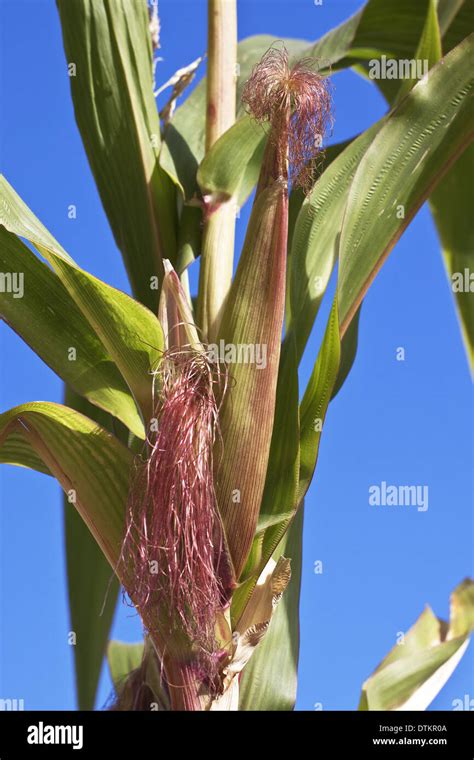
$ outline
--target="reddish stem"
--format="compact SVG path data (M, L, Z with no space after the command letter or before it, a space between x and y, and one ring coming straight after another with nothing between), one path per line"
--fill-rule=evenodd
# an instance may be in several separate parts
M196 677L195 671L192 666L188 663L166 658L165 665L165 671L167 683L169 691L171 708L172 711L202 711L202 705L198 695L199 681Z

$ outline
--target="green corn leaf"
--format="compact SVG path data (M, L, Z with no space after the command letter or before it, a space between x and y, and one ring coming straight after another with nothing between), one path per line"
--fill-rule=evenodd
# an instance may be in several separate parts
M430 205L439 235L450 286L455 296L461 328L472 372L474 373L474 306L472 277L474 269L474 229L471 219L471 202L472 180L474 173L474 146L471 145L449 171L430 197Z
M439 60L442 54L441 47L441 36L437 13L437 0L430 0L425 23L415 56L415 60L420 61L427 62L428 68L432 68ZM396 98L395 102L399 102L412 88L418 80L414 78L408 78L403 81Z
M474 152L471 146L447 173L430 197L430 205L439 234L447 273L451 287L453 287L453 276L463 278L466 269L470 271L473 259L474 243L469 222L469 191L474 164ZM439 2L437 8L434 0L430 0L425 26L414 57L418 60L427 60L430 68L441 58L441 47L447 52L457 45L474 28L474 0L454 2ZM468 291L464 288L454 288L461 330L472 372L474 370L474 316ZM398 102L416 82L406 79L395 98ZM381 87L390 103L393 98L393 90L385 90ZM382 85L383 79L376 83Z
M124 681L130 672L140 667L143 658L144 646L144 642L134 643L128 643L115 640L111 640L107 648L107 658L111 676L114 685L117 692L120 691Z
M359 165L351 185L346 207L339 251L340 270L339 281L341 333L343 334L358 308L367 290L388 254L420 207L450 167L472 141L471 113L472 103L471 95L474 84L470 63L474 46L474 34L452 51L421 80L385 121Z
M373 52L390 55L396 58L403 58L410 55L416 47L422 32L427 14L429 0L421 0L415 4L408 0L370 0L362 10L359 23L347 53L347 58L373 58Z
M470 4L474 7L471 0L467 3L463 0L438 0L437 5L437 12L440 28L444 34L448 28L452 25L454 19L459 13L463 6ZM460 39L455 43L459 45ZM462 38L467 35L463 34Z
M469 222L470 212L469 196L474 170L474 146L470 146L442 180L430 198L430 205L438 231L449 282L455 293L456 302L461 330L472 372L474 372L474 306L465 282L465 272L471 272L474 259L474 232ZM429 17L415 58L427 59L431 68L441 57L441 38L436 16L436 3L431 0ZM448 29L452 29L455 22L458 29L466 34L474 27L474 1L460 3L461 7L454 17L440 16L440 25L443 20ZM443 46L446 52L453 47L454 36L444 38ZM461 279L462 287L457 287L453 279ZM465 17L461 15L462 10L466 13ZM438 7L438 13L443 10Z
M334 159L316 183L311 193L304 201L297 217L293 234L290 257L289 294L291 309L291 324L296 336L298 361L303 353L330 277L337 259L343 216L350 186L361 159L373 141L383 122L382 120L355 139Z
M430 198L430 206L437 227L450 286L454 290L461 329L472 373L474 373L474 306L468 290L454 286L453 279L472 271L474 259L474 233L469 222L470 212L469 198L474 170L474 147L470 146L442 180ZM440 0L438 7L439 24L443 35L442 46L445 53L451 50L474 28L474 0L459 0L455 3L448 3ZM435 50L434 52L441 56L441 51Z
M222 202L234 198L239 205L243 204L257 182L266 143L267 135L263 127L255 122L249 115L245 115L239 120L218 139L207 154L200 166L197 175L197 180L204 196L210 202Z
M316 465L321 435L327 410L338 375L341 355L340 340L340 329L338 317L337 294L336 294L327 325L320 351L300 406L300 478L298 500L302 500L309 487Z
M113 568L117 567L123 536L129 474L133 457L130 451L117 439L96 423L83 415L63 405L47 402L30 402L16 407L0 415L0 451L11 435L22 436L27 444L45 464L72 500L69 507L78 511ZM21 449L17 449L18 461L9 463L24 465Z
M163 346L163 334L158 320L151 311L124 293L106 284L79 268L32 213L2 176L0 186L0 194L2 205L0 211L0 222L11 232L30 241L50 264L117 366L130 389L146 421L152 414L152 378L150 371L158 362ZM136 427L133 432L143 436L143 430Z
M76 634L76 643L74 650L77 696L79 709L90 710L94 708L96 692L119 591L119 585L104 555L79 514L71 505L65 493L63 499L65 542L68 584L68 593L71 628ZM114 434L126 445L129 432L109 415L94 407L87 401L66 387L65 396L65 404L98 423L105 429Z
M110 566L71 499L74 494L64 495L64 518L71 628L77 636L74 651L77 695L79 709L93 709L98 681L118 593L118 583ZM54 404L26 404L0 416L0 462L27 467L49 474L53 474L41 457L44 450L48 449L46 459L51 456L62 473L62 485L66 489L66 478L77 471L78 476L87 479L91 473L102 489L110 487L106 472L101 483L102 450L107 448L107 439L103 430L81 415L76 415L71 409ZM67 400L110 423L110 416L68 391ZM116 461L109 475L114 478L114 468L132 460L124 446L115 451L115 439L111 437L109 446ZM109 508L116 509L113 503L116 493L103 496L103 490L98 490L94 500L109 500ZM57 457L54 452L64 439L73 444L69 453L66 449ZM124 510L126 493L126 481L122 486L121 501ZM93 507L93 500L89 499L86 508ZM120 473L119 484L124 474Z
M360 320L361 305L354 316L347 329L340 343L340 359L339 368L335 384L332 390L332 395L331 400L335 397L342 387L349 374L355 360L358 344L359 318Z
M474 627L474 582L467 578L454 591L451 597L450 625L435 616L428 606L417 621L384 659L363 685L359 710L425 710L436 696L453 672L468 646L470 633Z
M455 47L467 36L471 33L474 27L474 0L439 0L437 9L441 33L443 38L442 42L443 50L445 54Z
M70 75L71 88L77 122L100 195L118 246L122 253L135 297L154 310L157 306L158 291L150 287L151 278L162 275L161 261L164 256L174 261L176 246L176 206L174 185L160 166L158 161L161 142L159 117L153 93L152 54L147 5L146 0L57 0L68 67L75 66Z
M301 578L303 507L301 507L285 536L273 554L275 561L283 556L291 559L291 579L272 617L269 629L244 669L240 683L239 710L273 710L286 711L293 710L296 698L297 673L299 650L299 606Z
M107 651L107 656L109 668L117 696L120 698L120 710L126 711L133 710L151 710L170 711L170 706L166 688L163 683L161 667L150 639L146 638L144 642L135 643L131 644L115 640L110 642ZM132 680L127 680L130 675Z
M79 393L87 397L90 401L119 419L137 435L144 437L143 425L135 403L125 382L112 359L59 279L49 267L38 259L22 241L4 228L0 226L0 268L3 274L23 275L23 293L21 298L15 298L11 292L0 292L0 314L7 324L61 377ZM75 360L70 360L70 348L75 349Z
M0 463L5 464L9 464L32 469L47 475L52 475L50 470L38 454L34 451L21 433L15 432L11 432L6 440L3 441L0 447Z

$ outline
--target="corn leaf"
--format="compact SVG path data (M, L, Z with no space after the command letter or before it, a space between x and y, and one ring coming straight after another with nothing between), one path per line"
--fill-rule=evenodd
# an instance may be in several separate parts
M291 318L291 325L296 337L297 356L300 361L310 334L338 255L338 249L344 211L350 186L360 161L372 142L384 120L382 120L355 139L334 159L316 183L311 193L304 201L297 217L293 234L290 257L289 291Z
M204 196L209 203L222 202L234 198L239 205L243 204L257 182L266 143L267 135L262 126L257 124L249 115L244 115L214 143L199 167L197 174L197 180Z
M119 591L119 585L104 555L77 511L72 509L67 494L63 494L63 505L69 604L71 628L76 634L76 643L74 651L77 696L79 709L90 710L94 708L96 692ZM98 423L105 429L117 435L124 445L127 445L128 431L109 415L96 408L66 387L65 404Z
M140 408L145 421L152 415L152 377L149 370L157 365L163 345L163 334L157 318L145 307L122 292L106 284L79 268L32 213L2 176L0 186L0 195L2 202L0 213L0 222L11 232L30 241L50 264L116 364ZM143 430L135 429L136 435L143 435Z
M118 593L118 583L108 563L71 498L75 495L67 488L69 495L64 494L64 523L66 546L71 629L77 635L74 650L77 695L79 709L93 709L98 681ZM57 458L56 465L64 471L64 478L77 467L79 478L81 469L86 469L85 477L96 468L95 477L100 476L100 466L97 461L103 444L94 446L94 436L98 436L100 428L94 428L92 422L81 415L74 419L72 410L55 404L41 404L37 403L22 406L0 416L0 462L27 467L49 474L53 474L41 457L44 450L53 448L49 445L49 439L57 439L56 445L60 445L63 436L72 442L73 454L63 452L61 459ZM88 411L105 419L111 417L81 399ZM89 457L89 445L92 449L94 459L78 465L75 457ZM122 461L126 461L130 455L122 448ZM89 432L83 435L84 420L89 427ZM68 400L78 402L69 390ZM126 499L125 485L122 494L123 506ZM35 438L35 433L41 429L41 439ZM108 487L106 478L101 488ZM28 425L33 433L28 435ZM64 479L61 484L66 488Z
M257 647L249 662L244 669L240 683L239 710L272 710L287 711L293 709L296 697L297 675L299 648L299 605L301 577L303 508L301 508L285 536L272 556L276 563L281 556L291 559L291 579L272 617L269 629Z
M435 616L428 606L412 627L384 659L363 685L359 710L425 710L436 696L453 672L468 646L470 633L474 627L474 582L467 578L454 591L451 597L450 625Z
M474 175L474 147L472 144L448 172L430 198L430 205L438 231L450 286L455 296L461 328L472 373L474 373L474 306L472 276L474 269L474 228L471 221L471 201L472 179Z
M471 181L474 173L474 146L470 146L442 180L430 198L430 205L440 238L444 260L450 285L454 292L461 329L472 373L474 370L474 307L465 282L465 273L471 271L474 258L474 233L469 222L470 210L469 198ZM441 23L450 30L456 21L457 34L467 35L474 26L474 2L459 3L460 7L454 18L446 15L447 9L438 8L438 13L442 13L439 26L436 11L436 1L431 0L429 13L415 59L428 60L430 68L442 57L442 47L440 27ZM445 37L443 46L446 53L454 46L454 36ZM408 81L397 97L398 100L414 83ZM462 287L458 287L455 283L457 277L462 283Z
M70 79L76 119L102 201L118 246L122 253L135 296L155 311L159 292L151 287L151 278L162 275L161 262L163 256L174 260L176 248L176 206L174 185L160 166L158 160L161 143L159 118L153 93L152 53L147 4L146 0L71 0L57 0L68 67L74 64L75 70Z
M428 68L432 68L439 60L442 54L441 49L441 36L437 13L437 0L430 0L422 33L418 45L415 56L415 60L419 61L427 62ZM418 79L411 77L404 79L397 94L395 102L399 102L412 88L416 83Z
M120 691L124 681L130 672L140 667L143 658L144 646L144 642L130 643L114 640L109 643L107 650L107 658L111 676L114 685L117 692Z
M474 166L474 152L471 146L466 151L461 160L457 161L430 197L430 205L440 238L444 260L450 285L454 289L461 329L472 371L474 371L474 316L468 291L464 288L453 287L453 277L463 276L466 269L470 271L474 247L469 222L469 189ZM414 57L417 60L427 60L430 68L442 57L441 47L447 53L467 36L474 27L474 0L451 2L439 2L436 7L436 0L430 0L425 26ZM409 79L403 83L395 98L398 102L416 83ZM390 102L394 94L392 90L383 90L383 80L377 80L378 84Z
M96 423L83 415L63 405L47 402L30 402L16 407L0 415L0 451L10 435L21 435L29 446L45 464L71 499L70 508L78 511L113 568L116 568L122 544L130 467L132 463L132 454L122 443ZM20 458L8 463L23 465L24 461ZM22 452L17 448L17 453L21 458Z
M309 487L316 465L322 431L326 414L338 374L340 363L340 330L338 317L337 294L331 311L320 351L300 406L300 423L301 427L300 444L300 471L299 500L303 499Z
M349 374L356 357L358 342L359 321L362 304L354 316L340 342L340 359L339 368L335 384L332 390L332 395L331 400L335 397L342 387Z
M439 0L437 9L440 28L443 40L443 52L446 53L458 45L465 37L471 33L474 27L474 4L473 0Z
M413 217L440 180L473 139L471 123L473 79L470 63L474 46L474 34L452 51L421 80L386 120L360 162L350 188L341 236L339 255L340 266L339 281L341 332L344 333L383 262Z
M111 413L137 434L143 436L143 425L135 403L125 382L112 359L59 279L49 267L38 259L22 241L4 228L0 226L0 268L3 274L23 275L23 296L17 298L6 289L0 293L0 314L7 324L64 380L79 393L101 408ZM75 358L70 360L70 348L75 350Z
M10 464L34 470L50 476L53 476L48 467L37 453L30 446L21 433L15 432L11 432L6 440L3 441L0 447L0 463L5 464Z
M439 234L450 286L454 286L451 278L463 275L472 263L473 242L466 216L469 193L470 180L473 168L473 150L468 148L460 161L455 163L430 197L430 205ZM416 60L427 60L430 68L441 58L441 48L447 53L462 41L474 28L474 0L442 1L436 4L435 0L430 0L424 27L418 46L412 57ZM465 289L456 289L455 293L461 329L472 371L474 371L474 315L470 306L471 300ZM390 104L400 100L416 82L411 79L405 80L398 92L394 83L380 78L376 82Z
M161 667L150 639L146 638L144 642L135 643L131 644L115 640L110 642L107 651L107 656L109 668L116 692L120 699L120 709L125 711L134 710L155 710L166 711L170 710L169 700L166 687L163 683ZM130 683L127 679L133 672L141 680ZM140 686L137 693L137 682Z

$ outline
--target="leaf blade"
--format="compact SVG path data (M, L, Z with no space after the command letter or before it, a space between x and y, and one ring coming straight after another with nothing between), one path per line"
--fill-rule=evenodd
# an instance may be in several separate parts
M387 119L359 164L349 193L341 238L339 282L341 329L344 333L387 255L420 207L449 168L472 140L469 123L469 96L474 86L468 65L469 57L472 53L474 34L450 53L419 82ZM403 216L396 213L399 206L404 208ZM394 199L388 208L387 198ZM375 184L381 189L374 194Z
M124 293L110 286L79 268L30 210L9 184L3 175L0 179L0 193L2 204L0 211L0 222L9 232L29 240L50 264L120 370L142 412L144 420L148 420L152 413L152 379L151 371L158 363L164 344L163 334L158 319L147 308Z
M57 276L30 251L15 235L0 226L0 268L3 273L22 274L24 283L22 298L15 298L6 290L0 293L0 314L7 324L63 379L93 403L117 417L138 436L144 437L143 424L134 401L124 380L104 346L91 330L90 326ZM68 357L71 347L75 352L73 361Z
M165 256L174 260L176 248L176 218L174 185L158 163L161 142L159 118L153 94L152 51L146 0L115 0L72 2L57 0L67 61L75 64L77 72L70 80L76 119L96 183L116 241L124 259L134 293L141 302L153 309L157 307L158 291L150 288L151 277L161 277L161 260Z

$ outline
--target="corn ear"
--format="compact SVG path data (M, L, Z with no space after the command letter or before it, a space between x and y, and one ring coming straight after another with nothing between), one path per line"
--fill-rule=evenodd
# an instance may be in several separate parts
M266 351L266 367L260 367L255 363L236 363L230 366L230 389L223 402L220 421L224 455L217 459L216 483L217 497L237 578L243 569L254 537L266 475L273 424L285 295L288 199L286 182L278 179L260 192L253 209L242 253L224 314L220 336L227 345L261 345L262 353Z

